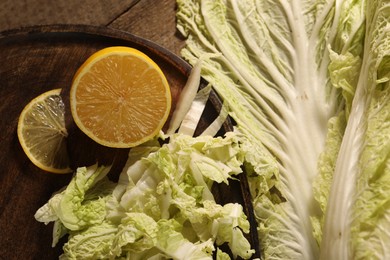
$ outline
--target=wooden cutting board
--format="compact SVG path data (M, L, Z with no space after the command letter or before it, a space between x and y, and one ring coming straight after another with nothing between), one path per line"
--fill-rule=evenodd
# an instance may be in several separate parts
M191 69L190 65L174 54L154 43L125 32L99 27L67 25L33 27L0 33L0 170L0 259L57 259L62 251L61 245L51 249L52 225L45 226L34 219L34 213L49 199L53 192L68 184L71 175L57 175L44 172L33 165L25 155L19 144L16 132L18 117L23 108L31 99L48 90L58 88L69 89L74 74L80 65L94 52L107 46L127 46L139 49L152 58L161 68L170 83L174 110L176 101L187 79ZM253 214L246 180L241 177L242 181L228 187L216 187L215 192L218 199L222 203L234 201L242 203L248 212L252 223ZM213 92L211 96L197 133L204 129L217 115L221 105L217 95ZM232 124L228 119L223 126L223 131L232 131ZM257 244L257 239L255 235L251 239L252 243ZM255 224L251 227L255 234ZM207 83L202 81L201 88Z

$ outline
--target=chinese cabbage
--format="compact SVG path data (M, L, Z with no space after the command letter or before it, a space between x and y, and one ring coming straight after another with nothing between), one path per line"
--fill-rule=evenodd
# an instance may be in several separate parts
M259 228L259 235L264 258L269 259L319 259L320 253L321 234L327 202L328 192L320 193L312 186L322 186L321 178L328 175L324 189L331 189L332 170L320 166L336 158L329 155L337 154L341 140L327 140L344 133L356 87L361 64L365 23L365 1L299 0L290 1L250 0L237 1L231 0L178 0L177 28L186 38L187 45L182 51L182 56L194 65L200 57L211 57L203 60L202 75L213 87L227 105L230 115L236 123L235 131L242 136L243 148L248 149L246 166Z

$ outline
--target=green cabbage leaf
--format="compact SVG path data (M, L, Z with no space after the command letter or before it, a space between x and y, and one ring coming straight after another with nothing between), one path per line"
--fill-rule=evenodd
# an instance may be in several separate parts
M390 257L390 250L389 246L390 240L390 117L390 1L384 1L376 0L367 2L366 11L366 29L364 43L364 52L361 70L357 78L357 85L348 121L335 166L333 181L330 192L323 233L321 259L386 259Z

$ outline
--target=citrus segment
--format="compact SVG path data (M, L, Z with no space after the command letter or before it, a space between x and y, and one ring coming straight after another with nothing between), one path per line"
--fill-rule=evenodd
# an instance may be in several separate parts
M65 121L64 117L65 109L60 94L61 89L55 89L44 93L35 98L24 108L19 117L17 133L19 141L26 155L36 166L46 171L54 173L68 173L72 171L69 167L69 162L66 145L67 132L65 128Z
M135 49L127 47L109 47L95 53L82 65L75 75L70 92L70 105L73 118L77 126L88 136L99 144L110 147L126 148L138 145L156 136L167 120L171 105L171 95L168 83L163 73L156 63L143 53Z

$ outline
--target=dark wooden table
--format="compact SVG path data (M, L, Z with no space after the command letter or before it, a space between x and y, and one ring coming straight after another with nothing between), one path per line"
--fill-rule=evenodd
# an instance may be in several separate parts
M100 26L122 30L145 38L157 43L166 48L174 53L179 54L180 49L184 46L184 40L176 30L175 17L175 11L176 5L175 0L123 0L119 1L111 0L87 0L83 1L77 0L58 1L46 0L2 0L0 3L0 31L28 26L40 25L63 24L79 24Z
M42 67L31 68L30 72L39 71L42 77L37 81L42 87L24 81L21 86L21 78L29 73L25 71L22 54L24 50L30 55L34 55L40 65L50 70L50 66L62 66L54 61L59 59L74 64L80 64L77 58L68 57L54 51L64 47L56 38L52 42L56 47L52 53L58 55L51 60L52 64L46 64L47 59L39 56L45 51L41 48L28 52L19 46L13 47L12 51L3 51L1 46L12 46L12 42L0 46L0 54L4 54L9 61L14 57L20 59L21 67L16 62L8 62L1 60L0 76L0 182L0 260L21 259L57 259L62 251L61 247L51 248L51 226L45 227L42 223L38 223L33 217L35 210L46 202L52 192L57 190L69 181L69 176L44 174L27 161L18 143L16 134L17 116L25 104L33 97L50 87L55 87L56 81L44 82L49 78L50 71L41 74ZM86 25L119 30L136 35L154 42L175 54L179 54L180 49L184 46L184 40L176 30L175 17L175 0L124 0L120 1L108 0L71 0L63 1L41 0L1 0L0 5L0 31L15 31L22 27L28 27L40 25ZM59 71L55 76L62 85L61 78L67 78L66 84L74 71L68 69ZM78 43L72 37L75 51L78 44L89 44L87 40ZM39 47L41 43L35 38L33 47ZM87 52L78 52L84 59ZM92 48L99 48L100 42ZM43 87L43 83L52 85ZM17 95L24 90L23 95ZM69 46L71 53L73 47Z

